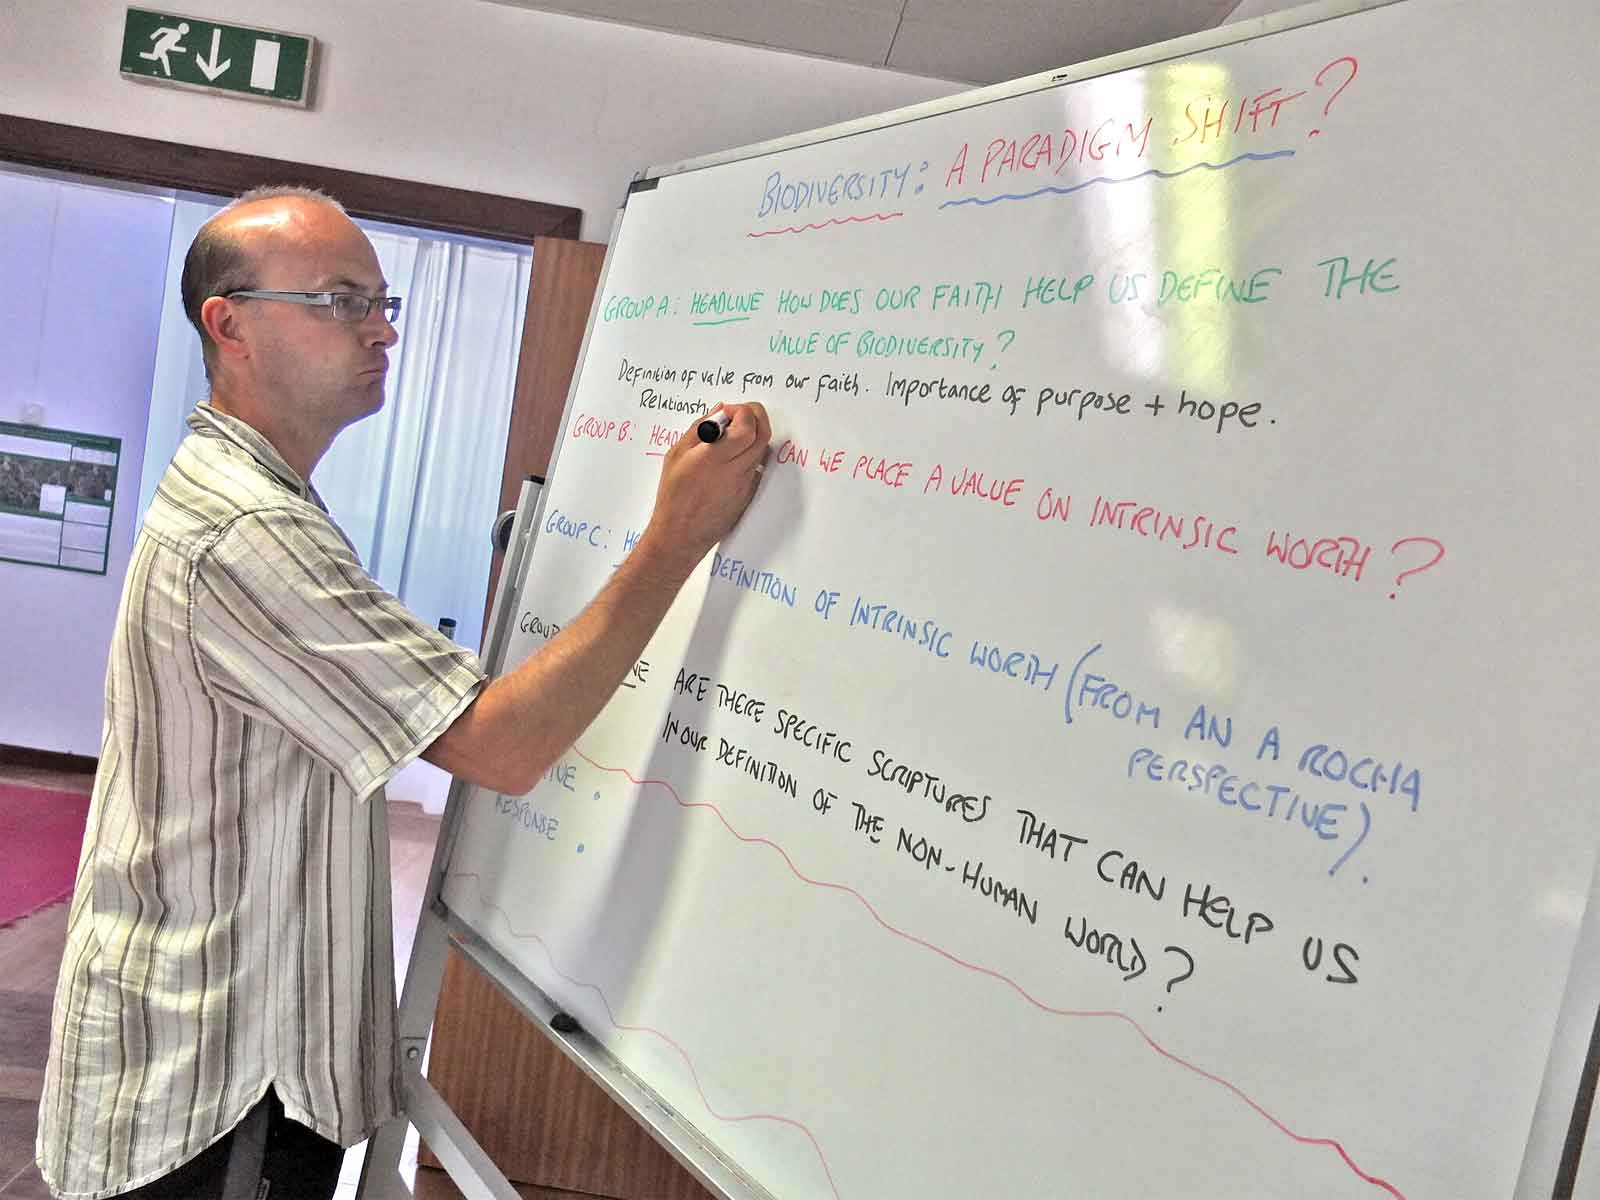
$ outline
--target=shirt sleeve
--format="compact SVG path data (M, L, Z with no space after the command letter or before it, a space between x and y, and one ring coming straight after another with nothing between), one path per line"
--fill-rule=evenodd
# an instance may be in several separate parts
M487 675L476 657L430 627L372 579L323 513L308 507L255 511L232 521L194 562L191 579L190 630L197 665L213 699L278 727L336 772L359 798L365 798L438 737L473 700Z

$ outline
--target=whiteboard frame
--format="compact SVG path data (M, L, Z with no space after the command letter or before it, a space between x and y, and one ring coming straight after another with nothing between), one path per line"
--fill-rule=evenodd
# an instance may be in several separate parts
M397 1172L407 1126L416 1126L468 1200L518 1200L516 1193L422 1073L448 949L454 948L486 974L531 1022L719 1200L775 1200L587 1031L560 1033L552 1026L560 1007L446 904L441 891L465 805L481 789L458 778L451 784L402 997L398 1029L402 1054L404 1113L373 1135L358 1191L359 1200L397 1200L411 1195ZM1600 1106L1591 1107L1600 1065L1600 865L1597 860L1517 1184L1515 1200L1600 1200L1600 1165L1581 1156L1589 1135L1600 1136ZM639 171L626 195L652 189L671 176L802 148L956 112L1121 71L1149 66L1409 1L1405 0L1325 0L924 103ZM501 673L513 613L543 512L543 493L525 486L495 600L483 661L493 676ZM559 429L570 421L626 211L626 199L616 213ZM558 437L547 472L558 470L563 439Z

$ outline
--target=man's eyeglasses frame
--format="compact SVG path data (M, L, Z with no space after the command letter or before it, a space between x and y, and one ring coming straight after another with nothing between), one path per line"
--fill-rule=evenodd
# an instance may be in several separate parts
M227 293L224 298L231 300L242 299L263 299L317 307L328 307L337 320L356 324L366 319L374 306L379 307L385 319L392 325L398 321L402 306L402 298L397 296L374 298L358 293L330 291L291 291L247 289Z

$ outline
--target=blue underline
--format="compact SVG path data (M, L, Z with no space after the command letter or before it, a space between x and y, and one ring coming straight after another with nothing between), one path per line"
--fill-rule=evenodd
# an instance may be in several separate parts
M1293 156L1295 151L1290 149L1264 153L1245 153L1220 164L1197 163L1177 171L1164 171L1153 168L1132 177L1096 177L1068 187L1046 186L1027 193L1005 193L988 198L970 197L942 202L940 209L971 204L986 206L1002 201L1016 201L1027 200L1046 194L1069 195L1099 183L1107 184L1132 182L1153 176L1163 179L1173 179L1198 169L1217 171L1230 167L1242 161L1263 161Z

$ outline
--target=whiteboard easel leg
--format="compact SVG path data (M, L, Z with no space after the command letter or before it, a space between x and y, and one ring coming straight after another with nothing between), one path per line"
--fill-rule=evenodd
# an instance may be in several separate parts
M412 1121L445 1167L452 1181L467 1200L520 1200L519 1194L488 1157L451 1109L426 1080L417 1077L407 1091L407 1109Z
M399 1165L410 1123L404 1116L383 1124L369 1140L357 1193L361 1200L410 1200L411 1194L399 1172Z
M404 1115L383 1125L370 1139L357 1192L358 1200L409 1200L412 1194L399 1171L409 1126L415 1125L468 1200L518 1200L517 1193L423 1076L427 1044L437 1005L449 944L446 922L426 906L421 916L404 985L397 1026L401 1057ZM429 893L436 894L437 879Z
M446 926L425 903L414 938L411 957L407 968L396 1025L401 1061L401 1089L407 1107L402 1116L381 1126L369 1141L357 1194L360 1200L395 1200L412 1195L398 1173L409 1124L409 1099L414 1081L421 1079L431 1027L437 1004L448 947ZM436 885L430 870L430 899Z

